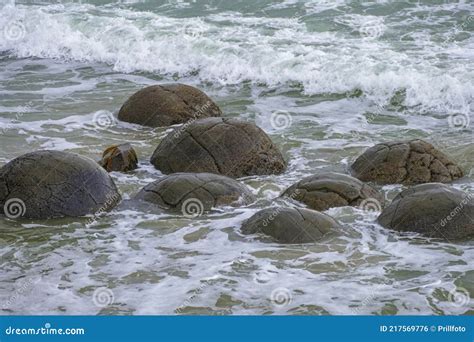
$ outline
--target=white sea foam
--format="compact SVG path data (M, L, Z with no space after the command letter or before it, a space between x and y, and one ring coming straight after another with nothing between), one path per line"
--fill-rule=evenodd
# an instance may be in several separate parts
M381 16L345 15L334 18L334 23L347 27L346 31L314 31L306 22L293 18L272 18L244 16L231 12L210 15L204 18L174 18L152 13L87 5L6 7L1 10L0 27L5 29L18 22L25 31L15 40L1 39L0 50L11 53L18 57L34 57L73 60L90 63L105 63L122 72L148 71L171 75L196 75L200 81L223 85L239 84L246 81L271 87L287 84L300 84L307 94L342 93L359 89L368 97L380 103L386 103L397 91L404 90L406 95L403 103L420 111L455 112L468 113L472 108L474 89L474 69L469 60L473 50L472 40L431 46L415 50L417 54L400 50L382 37L395 28ZM444 54L450 54L458 60L441 68L442 56L436 56L442 47ZM418 44L428 44L425 40Z

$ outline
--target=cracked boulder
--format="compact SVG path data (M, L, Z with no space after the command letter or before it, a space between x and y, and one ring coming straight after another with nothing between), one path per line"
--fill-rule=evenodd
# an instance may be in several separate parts
M175 84L168 84L149 86L137 92L126 101L121 108L118 114L119 120L151 127L159 127L185 123L189 120L210 117L218 117L222 114L219 108L205 93L194 87L177 83Z
M178 172L203 172L220 174L234 178L256 175L278 174L284 171L286 164L281 153L266 134L266 133L254 124L237 119L213 118L208 118L195 121L190 124L176 129L163 139L153 154L151 162L156 168L166 174Z
M443 153L438 150L430 144L421 140L413 140L404 142L392 142L377 144L363 153L352 165L352 175L363 181L371 181L381 184L402 184L409 185L432 182L437 182L446 183L462 177L463 173L461 169Z
M359 206L364 201L370 201L383 205L384 197L377 190L355 178L344 174L332 172L326 172L317 174L304 178L284 191L282 195L303 203L307 205L311 209L323 211L333 207L350 206Z
M403 191L395 197L392 203L386 207L378 218L378 222L384 227L398 231L405 232L417 232L426 236L448 240L458 240L474 237L474 194L470 194L441 183L429 183L415 186Z
M276 242L288 244L308 243L320 240L333 229L340 227L339 223L331 217L317 211L307 209L275 207L261 210L244 222L241 230L243 234L263 234L272 237Z
M215 207L226 205L247 205L255 199L253 195L246 186L233 179L219 175L207 173L177 173L166 176L146 186L137 194L136 199L155 204L160 207L166 209L176 209L181 210L185 214L193 213L200 214Z
M98 163L108 172L117 171L121 172L125 172L137 169L138 161L137 155L135 151L132 146L128 142L123 144L110 146L104 152L102 158Z
M16 218L45 219L59 217L77 217L109 210L113 208L121 199L115 184L107 172L94 161L88 158L73 153L57 151L49 151L45 150L25 154L11 161L0 169L0 213L10 218Z

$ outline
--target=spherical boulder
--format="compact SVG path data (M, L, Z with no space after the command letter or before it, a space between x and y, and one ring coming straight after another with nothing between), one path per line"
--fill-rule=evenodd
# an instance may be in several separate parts
M331 217L317 211L307 209L274 207L262 210L258 212L243 223L241 230L243 234L252 234L261 233L271 237L276 241L280 243L293 244L314 242L320 240L333 229L340 227L339 223Z
M205 93L194 87L177 83L175 84L168 84L149 86L137 92L126 101L121 108L118 114L119 120L151 127L158 127L184 123L191 119L222 116L221 110Z
M397 183L409 185L432 182L439 182L446 183L462 177L463 173L461 169L443 153L438 150L430 144L421 140L413 140L404 142L392 142L377 144L363 153L352 165L352 175L363 181L372 181L381 184L395 184Z
M323 211L333 207L348 206L358 206L368 201L376 203L381 207L384 202L384 197L377 190L355 178L344 174L333 172L324 172L304 178L284 191L282 195L304 203L311 209Z
M459 240L474 237L474 194L469 194L444 184L438 183L428 183L415 186L403 191L395 197L392 203L386 207L378 218L378 222L383 226L387 228L403 232L409 231L413 232L417 232L429 237L433 237L448 240Z
M11 161L0 169L0 213L10 218L18 218L45 219L59 217L77 217L104 211L113 208L121 199L115 184L107 172L91 159L72 153L66 152L45 150L25 154Z
M144 187L135 197L135 199L145 201L166 209L180 209L185 216L197 216L214 207L229 205L248 204L255 199L253 195L246 186L233 179L219 175L207 173L176 173L164 177Z
M158 169L166 174L178 172L205 172L219 174L235 178L255 175L278 174L284 171L286 164L280 151L272 142L265 132L254 124L237 119L213 118L205 118L176 129L163 139L151 157L151 163Z
M133 170L138 167L138 160L136 152L133 148L129 143L123 143L125 144L114 145L107 148L103 153L102 159L98 163L108 172L117 171L121 172L125 172Z

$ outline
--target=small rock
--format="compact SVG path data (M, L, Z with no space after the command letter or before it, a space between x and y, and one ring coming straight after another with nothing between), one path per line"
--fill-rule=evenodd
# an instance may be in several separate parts
M409 231L413 232L417 232L426 236L450 240L459 240L474 237L474 194L469 194L444 184L438 183L429 183L415 186L403 191L395 197L392 203L384 209L382 213L378 218L378 222L383 226L387 228L403 232Z
M194 87L178 83L174 84L166 84L150 86L139 91L130 97L121 108L118 114L119 120L151 127L158 127L167 126L184 123L192 119L195 120L201 118L222 116L221 110L205 93Z
M364 152L352 165L352 175L365 182L373 181L379 184L402 184L409 185L432 182L450 182L463 176L462 170L444 154L425 141L419 140L413 140L405 142L389 142L376 145Z
M109 172L116 171L124 172L133 170L137 168L138 162L137 154L133 148L129 143L123 143L125 144L114 145L107 148L104 152L102 158L99 163L105 170Z
M284 171L286 164L280 151L272 142L265 132L254 124L237 119L209 118L195 121L184 127L177 128L163 139L153 154L151 162L156 168L166 174L178 172L214 173L236 178L255 175L278 174Z
M329 216L314 210L295 208L286 208L276 207L262 210L258 212L243 223L242 230L242 234L251 234L262 233L271 237L276 241L280 243L290 244L307 243L321 240L331 230L340 226L336 220Z
M215 207L226 205L245 205L255 200L253 195L246 186L233 179L220 175L205 173L178 173L166 176L144 187L137 195L134 199L141 200L155 204L160 207L165 209L176 208L182 211L184 215L196 216Z
M282 195L304 203L310 208L316 210L323 211L333 207L348 206L359 206L365 200L371 200L378 203L382 206L384 202L384 197L377 190L355 178L344 174L332 172L324 172L304 178L284 191Z

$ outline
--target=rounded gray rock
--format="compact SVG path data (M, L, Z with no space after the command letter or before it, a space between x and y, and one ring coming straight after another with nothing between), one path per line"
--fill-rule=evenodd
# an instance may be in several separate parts
M151 157L151 163L158 169L166 174L181 172L211 173L220 174L234 178L256 175L278 174L284 171L286 164L281 153L264 131L254 124L237 119L213 118L208 118L195 121L183 127L177 128L163 139Z
M25 154L11 161L0 169L0 210L2 214L10 218L21 218L44 219L58 217L77 217L108 210L114 207L121 199L120 195L112 179L105 170L92 160L74 153L44 150Z
M225 205L245 205L255 200L253 195L246 186L233 179L220 175L205 173L178 173L166 176L144 187L137 195L135 199L141 200L155 204L160 207L167 209L176 208L182 211L186 215L199 214L212 208Z
M421 140L413 140L404 142L389 142L375 145L364 152L352 165L352 175L357 178L365 182L373 181L379 184L401 184L410 185L423 183L436 182L446 183L462 177L463 173L461 169L443 153L438 150L430 144Z
M271 237L279 243L292 244L315 242L320 240L333 229L340 227L339 223L331 217L317 211L307 209L274 207L262 210L258 212L243 223L241 230L243 234L253 234L260 233Z
M409 231L413 232L417 232L426 236L450 240L459 240L474 237L474 195L466 193L444 184L438 183L429 183L415 186L403 191L395 197L392 203L386 207L378 218L378 222L384 227L398 231L405 232Z
M310 208L316 210L323 211L333 207L348 206L359 206L364 201L371 201L379 204L381 208L384 202L384 198L382 194L370 186L351 176L334 172L324 172L304 178L284 191L282 195L288 197L305 204Z
M151 127L158 127L184 123L192 119L194 120L207 117L221 116L221 110L205 93L194 87L177 83L170 84L156 85L147 87L137 92L126 101L121 108L118 114L119 120Z

